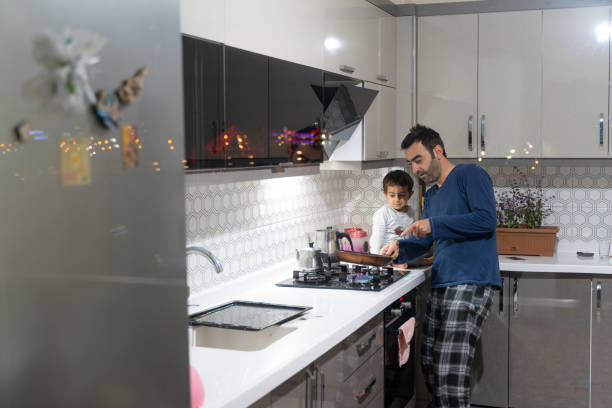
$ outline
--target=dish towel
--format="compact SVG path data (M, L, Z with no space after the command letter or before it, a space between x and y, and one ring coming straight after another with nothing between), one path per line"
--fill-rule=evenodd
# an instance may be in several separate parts
M409 358L410 352L410 343L414 333L415 323L415 318L413 317L400 326L399 331L398 337L399 353L399 367L403 366L407 362Z
M191 404L191 408L201 408L204 403L204 387L200 376L198 372L194 367L190 365L190 386Z

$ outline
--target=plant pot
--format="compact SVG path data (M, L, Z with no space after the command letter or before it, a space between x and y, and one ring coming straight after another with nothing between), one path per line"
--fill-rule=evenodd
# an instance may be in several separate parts
M543 226L538 228L497 228L497 242L498 254L529 255L553 256L556 242L556 235L559 230L557 226Z

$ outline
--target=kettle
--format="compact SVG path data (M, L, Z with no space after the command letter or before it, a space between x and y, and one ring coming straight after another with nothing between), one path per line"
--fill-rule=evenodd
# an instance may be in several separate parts
M309 242L308 244L309 246L305 248L296 250L296 258L298 262L298 268L303 271L314 271L322 269L321 250L313 248L315 242Z
M333 230L331 226L323 230L317 230L315 233L315 239L316 247L320 249L323 256L331 263L339 261L334 252L339 248L339 240L343 238L347 239L352 251L353 249L353 244L350 236L346 233Z

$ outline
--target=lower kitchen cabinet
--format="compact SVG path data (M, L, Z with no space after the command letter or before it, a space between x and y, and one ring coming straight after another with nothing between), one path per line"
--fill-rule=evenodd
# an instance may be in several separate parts
M590 279L577 275L565 274L511 273L511 279L509 361L509 405L513 407L528 408L585 408L589 406L589 353Z
M607 408L612 407L612 289L612 278L604 278L594 277L592 281L592 344L591 387L591 408Z
M492 305L488 316L482 328L482 333L477 345L471 371L471 380L472 404L494 407L508 407L508 369L509 357L508 348L509 310L508 306L509 292L509 276L502 272L502 289L494 292Z
M282 384L251 406L251 408L309 408L313 407L340 408L358 407L379 408L384 407L384 354L383 343L384 339L382 315L378 315L303 370Z

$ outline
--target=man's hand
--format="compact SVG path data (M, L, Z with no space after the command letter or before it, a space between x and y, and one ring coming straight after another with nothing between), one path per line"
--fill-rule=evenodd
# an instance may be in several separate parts
M381 255L390 256L394 259L398 258L399 252L399 243L396 239L381 248L380 253Z
M431 227L430 222L428 218L424 219L418 220L411 224L407 229L402 232L401 236L412 235L417 239L427 236L431 233Z

